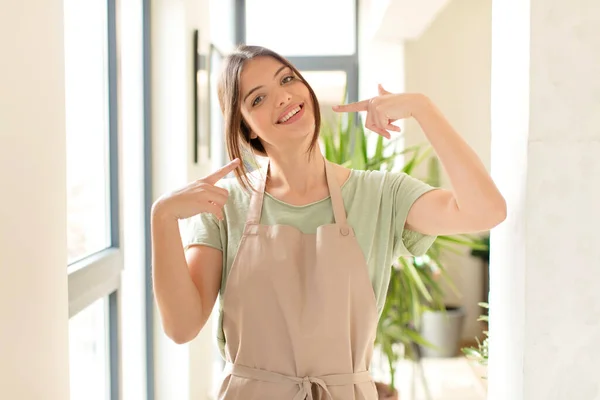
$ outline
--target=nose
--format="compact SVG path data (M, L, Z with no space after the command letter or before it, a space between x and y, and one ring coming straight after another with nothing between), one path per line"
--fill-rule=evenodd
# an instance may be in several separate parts
M278 107L282 107L290 103L290 102L292 98L291 94L286 90L285 89L281 89L277 99L277 105Z

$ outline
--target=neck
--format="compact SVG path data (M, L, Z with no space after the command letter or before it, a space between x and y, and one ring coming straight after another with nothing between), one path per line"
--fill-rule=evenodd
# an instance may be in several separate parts
M315 146L310 155L304 152L300 152L296 151L283 153L269 152L270 168L269 179L267 185L268 188L281 190L294 194L303 195L309 192L314 188L326 184L324 159L318 146Z

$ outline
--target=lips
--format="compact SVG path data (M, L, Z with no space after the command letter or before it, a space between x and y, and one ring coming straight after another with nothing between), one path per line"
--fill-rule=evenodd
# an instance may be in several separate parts
M293 110L300 106L301 110L304 106L304 103L297 103L289 106L281 113L276 122L277 124L281 124L282 122L281 120L288 114Z

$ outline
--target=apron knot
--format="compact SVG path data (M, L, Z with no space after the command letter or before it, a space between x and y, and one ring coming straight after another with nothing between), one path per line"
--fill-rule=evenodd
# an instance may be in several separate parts
M294 398L294 400L313 400L312 391L312 385L315 384L321 387L326 394L327 394L329 399L333 400L333 397L329 391L325 382L321 379L315 377L305 376L298 382L300 387L299 391Z
M369 371L318 376L306 376L302 377L285 375L274 372L245 366L228 362L224 370L226 374L259 381L277 383L289 382L298 385L298 391L292 400L313 400L312 389L312 385L317 385L325 395L325 399L330 400L335 400L328 388L328 386L342 386L358 384L372 381Z

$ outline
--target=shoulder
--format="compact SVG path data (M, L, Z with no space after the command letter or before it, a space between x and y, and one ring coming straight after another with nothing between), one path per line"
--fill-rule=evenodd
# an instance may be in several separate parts
M353 176L355 176L357 181L369 184L380 184L384 186L384 188L398 188L398 186L415 185L426 185L426 183L402 171L389 171L367 170L363 171L357 170L353 170Z
M231 177L225 178L224 178L218 181L215 185L215 186L223 188L231 192L236 192L245 190L243 186L240 183L238 179L234 176Z
M413 195L419 195L432 189L428 184L402 171L395 172L372 170L353 170L344 189L349 195L364 196L369 197L376 196L391 201L398 199L404 199L413 197Z
M343 186L354 186L358 184L378 184L387 179L391 175L387 172L374 170L362 170L352 169L336 164L332 163L337 181Z
M351 186L355 186L364 189L382 188L386 186L390 186L394 181L399 178L396 173L386 172L388 171L370 170L357 170L353 169L348 180L348 184Z
M334 174L339 185L342 185L347 182L347 181L350 177L353 170L350 169L334 163L330 163L333 168Z
M245 186L235 175L231 174L231 175L218 181L215 186L223 188L229 191L230 196L232 195L238 197L238 196L249 197L252 193L252 189ZM260 170L256 170L249 172L245 175L248 180L252 186L256 188L258 184L261 179Z

